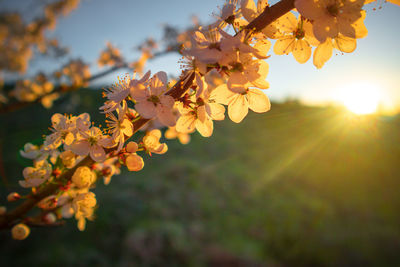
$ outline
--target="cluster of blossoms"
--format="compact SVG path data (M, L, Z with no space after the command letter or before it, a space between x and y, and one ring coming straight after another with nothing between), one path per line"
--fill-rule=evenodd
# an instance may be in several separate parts
M192 36L188 45L182 52L183 57L181 62L184 69L179 81L173 86L168 81L166 73L161 71L153 75L149 71L140 77L126 75L111 87L102 92L106 102L99 109L105 114L107 126L103 128L94 126L87 113L76 116L56 114L52 116L51 134L47 135L41 146L27 144L21 154L33 160L33 166L25 168L23 172L24 180L20 181L21 187L30 188L35 192L49 185L58 185L54 193L41 200L37 206L45 211L45 221L51 223L62 218L76 217L80 231L85 229L86 220L92 220L97 205L95 194L91 191L99 178L103 177L104 184L109 184L113 176L119 174L123 165L130 171L139 171L145 166L141 154L165 154L169 147L160 141L162 137L161 128L168 128L163 135L167 138L178 138L184 144L189 142L191 133L197 130L201 136L208 137L212 135L214 127L213 120L224 120L226 106L228 116L234 123L239 123L246 117L249 109L258 113L267 112L270 108L270 101L262 90L270 88L266 79L269 67L266 61L271 44L270 39L276 39L273 50L277 54L287 54L291 52L298 62L305 63L312 55L312 45L316 47L314 54L314 64L319 68L330 58L333 48L346 52L354 51L356 39L365 36L367 32L364 25L365 13L362 9L364 1L336 0L296 0L294 4L300 15L296 18L296 14L289 12L265 28L255 31L247 26L269 6L266 0L259 0L257 4L250 0L242 0L239 5L236 1L227 1L217 16L217 21L208 27L199 28ZM24 224L15 224L13 231L20 237L29 234L29 228ZM140 127L147 133L139 140L129 141ZM18 194L11 193L8 200L18 200Z
M17 81L14 89L8 92L3 92L2 61L7 65L12 64L13 61L23 61L26 66L33 53L31 48L19 52L18 58L12 53L7 52L0 55L0 113L15 109L13 107L14 103L18 110L18 102L30 103L39 102L46 108L50 108L55 100L56 100L65 92L75 90L80 87L87 87L89 82L99 78L113 71L124 68L133 69L139 74L143 74L147 61L163 54L173 52L177 52L182 48L182 44L190 42L188 37L192 33L194 28L192 27L180 33L174 27L166 26L163 39L165 51L157 51L158 43L150 37L141 44L137 48L141 53L137 60L127 63L120 50L109 42L106 43L106 48L100 52L97 62L99 67L109 66L108 70L91 75L89 65L85 63L80 59L71 60L58 70L54 71L52 75L47 76L42 73L30 79L25 79ZM65 15L79 4L79 0L62 0L51 3L45 7L45 15L49 24L43 28L43 33L46 27L53 28L55 25L55 14L61 14ZM4 22L0 22L0 47L3 40L6 47L10 46L7 34L12 34L13 28L10 29L10 25L14 25L15 31L25 35L23 40L29 42L36 42L34 39L26 38L27 33L22 30L23 24L18 15L14 14L9 17L3 14L4 18ZM58 57L67 54L68 49L60 47L57 39L46 40L46 44L42 42L37 44L39 51L46 52L50 45L53 49L52 54ZM38 77L42 80L46 79L46 83L38 84ZM18 70L8 67L4 68L15 72ZM32 22L30 28L35 28L36 22ZM2 59L1 56L7 56L7 59ZM25 72L25 66L20 72ZM198 23L195 23L194 27L198 27ZM44 24L41 20L40 25ZM17 41L13 39L12 42Z
M294 4L298 12L289 12L271 24L263 33L270 38L276 40L274 46L273 50L275 54L280 55L292 53L295 59L300 63L304 63L308 61L312 54L312 47L316 47L313 56L313 63L317 68L321 68L331 57L334 49L347 53L353 52L356 47L356 39L365 37L368 33L364 24L365 13L362 9L365 0L349 1L351 0L339 0L335 1L327 0L295 0ZM268 5L267 1L259 0L257 8L252 0L242 1L242 14L247 21L251 21L254 17Z
M41 73L37 74L32 80L27 79L21 80L16 82L15 88L8 93L8 97L12 97L21 102L31 102L38 101L46 108L52 107L54 101L60 97L60 92L66 91L88 85L89 78L91 77L89 66L79 59L75 60L72 60L61 68L61 70L54 72L52 76ZM8 103L8 98L4 95L4 101L0 101L0 102ZM55 88L55 84L58 84L58 89Z
M72 87L77 87L88 86L88 79L89 79L91 75L90 70L88 65L81 60L79 59L75 59L77 60L72 60L65 65L60 72L55 73L54 75L58 78L60 79L64 77L67 81L68 80Z
M98 64L100 67L107 66L111 66L120 65L124 63L123 58L121 55L120 51L116 48L109 42L107 42L107 46L105 50L102 51L100 55L98 60Z
M109 184L112 176L120 173L121 165L125 165L129 171L140 171L144 166L144 160L136 153L141 152L164 154L168 149L166 143L160 144L161 131L157 129L147 132L139 144L132 141L123 146L125 137L130 137L133 133L132 122L139 119L136 112L132 110L117 109L117 117L110 113L107 121L109 134L104 133L100 128L96 127L91 123L89 114L85 113L78 116L70 116L59 114L54 114L51 119L52 123L50 135L45 136L43 144L39 146L28 143L21 152L21 156L33 160L33 166L23 169L24 180L20 180L19 184L25 188L30 188L35 192L50 184L58 186L56 193L49 196L38 203L38 207L42 209L46 215L41 218L47 220L49 216L55 220L63 218L75 217L78 222L78 228L84 231L86 219L93 220L93 213L96 206L95 194L91 190L99 178L103 177L104 184ZM11 193L8 198L9 202L20 199L19 193ZM71 177L66 178L62 175L70 170L74 171ZM90 158L90 162L82 165L84 158Z
M54 29L58 17L69 13L79 5L80 0L58 0L47 4L44 8L44 14L42 17L36 18L28 22L25 21L26 17L23 17L14 12L1 14L0 27L0 72L17 72L24 73L33 54L36 48L41 53L46 53L52 49L60 49L58 42L47 38L45 32L49 29Z
M40 99L42 105L48 108L51 107L54 100L57 99L59 94L55 92L53 93L54 86L52 82L48 80L48 79L43 73L38 73L33 81L27 80L18 81L15 87L15 89L10 92L10 95L16 98L17 100L25 102L32 102Z

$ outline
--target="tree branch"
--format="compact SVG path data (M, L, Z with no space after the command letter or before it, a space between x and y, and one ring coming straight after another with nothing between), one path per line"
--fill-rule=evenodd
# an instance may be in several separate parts
M60 186L56 184L48 184L37 192L36 194L31 193L27 199L13 210L0 217L0 229L5 229L11 227L17 219L20 219L40 201L45 198L55 193ZM248 29L259 31L289 11L294 8L294 0L282 0L274 5L265 9L261 14L245 28ZM180 98L190 87L192 85L194 77L194 73L191 73L189 77L182 77L167 94L176 99ZM74 167L70 169L59 177L58 180L70 180L76 169L81 166L90 165L95 162L88 156ZM133 124L133 135L151 119L142 119L141 118ZM107 149L107 154L115 149Z
M0 106L0 114L16 111L16 110L38 103L40 103L43 98L52 94L57 93L64 93L75 90L73 86L65 88L66 87L58 86L57 88L50 92L39 97L34 101L21 101L2 106ZM98 73L92 76L85 80L83 81L85 82L89 82L105 76L119 69L128 67L126 63L122 65L114 66L107 70Z
M267 26L285 14L293 9L294 9L294 0L282 0L271 6L267 6L263 12L261 14L245 27L247 30L251 30L260 31Z
M0 114L11 112L21 109L34 104L40 103L42 99L52 94L57 93L65 93L77 90L73 86L65 88L59 85L57 88L50 92L40 96L34 101L20 101L16 102L6 105L0 106ZM98 79L103 77L120 69L130 68L127 63L122 63L124 64L117 65L91 76L87 79L83 82L91 82ZM158 57L174 52L178 52L177 50L167 49L168 50L158 52L148 59L152 60Z

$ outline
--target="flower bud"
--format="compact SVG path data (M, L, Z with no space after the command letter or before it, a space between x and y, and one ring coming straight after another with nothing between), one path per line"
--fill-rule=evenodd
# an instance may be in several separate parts
M57 219L55 214L51 212L46 214L45 214L42 219L43 219L44 222L48 224L52 224L52 223L56 222Z
M76 159L75 154L71 151L68 150L63 152L60 155L60 157L64 166L67 168L71 168L75 165Z
M138 149L138 144L135 142L132 141L130 142L126 145L126 151L130 153L135 153Z
M0 216L5 214L7 210L5 206L0 206Z
M86 188L90 186L95 180L96 177L95 174L89 167L86 166L82 166L78 168L77 169L73 175L71 181L79 188Z
M7 200L10 202L16 201L20 199L21 197L18 193L14 192L10 193L7 197Z
M126 158L125 163L129 171L139 171L144 168L144 163L142 157L138 156L135 152L134 154L131 154Z
M30 228L26 225L21 223L16 225L11 229L12 237L13 239L18 240L24 240L30 233Z

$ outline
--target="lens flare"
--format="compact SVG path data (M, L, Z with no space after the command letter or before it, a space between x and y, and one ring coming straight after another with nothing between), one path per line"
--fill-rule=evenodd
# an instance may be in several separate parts
M375 113L377 111L378 107L382 100L381 88L375 84L363 82L356 83L352 83L340 88L337 96L337 100L341 103L350 111L354 113L359 115Z

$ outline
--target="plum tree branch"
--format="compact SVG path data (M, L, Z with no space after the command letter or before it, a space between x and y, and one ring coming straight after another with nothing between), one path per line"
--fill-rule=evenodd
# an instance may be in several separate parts
M77 90L73 86L67 87L58 86L52 91L48 93L44 94L39 97L34 101L20 101L16 102L6 105L0 106L0 114L11 112L18 110L31 105L40 103L42 99L52 94L57 93L65 93ZM117 65L93 75L83 82L91 82L121 69L129 69L130 67L125 63ZM154 54L154 55L148 59L152 60L156 58L174 52L178 50L168 49L167 50L161 51Z
M0 229L6 229L11 227L15 222L17 220L21 218L35 206L41 200L57 192L59 185L55 184L49 184L42 188L35 194L30 194L27 199L13 210L0 217ZM260 31L274 21L294 8L294 0L283 0L270 7L268 7L255 19L245 28L249 30ZM188 77L183 77L166 93L175 99L179 98L189 89L193 82L194 77L194 73L190 73ZM61 181L65 180L69 181L77 168L81 166L87 166L92 164L95 162L88 156L87 156L74 167L70 169L57 179ZM134 134L150 120L141 118L132 125L134 129L133 134ZM109 153L115 149L107 149L106 152Z
M39 103L40 103L42 99L52 94L57 93L64 93L75 90L77 89L72 86L66 88L62 86L58 86L57 88L50 92L40 96L34 101L20 101L9 104L8 105L0 106L0 114L11 112L15 111L34 104ZM123 64L115 66L91 76L87 79L83 81L85 82L90 82L105 76L122 68L128 68L127 64Z

